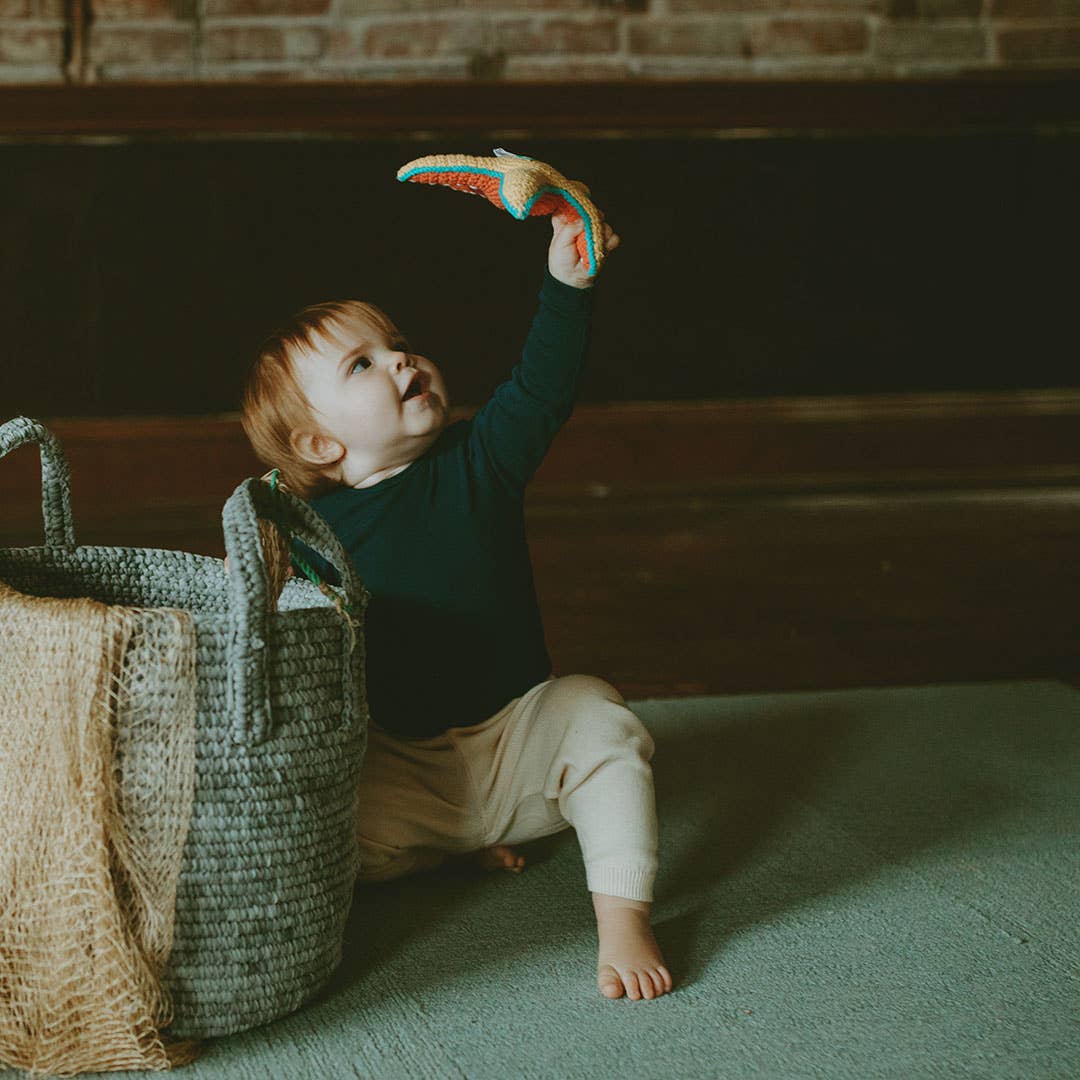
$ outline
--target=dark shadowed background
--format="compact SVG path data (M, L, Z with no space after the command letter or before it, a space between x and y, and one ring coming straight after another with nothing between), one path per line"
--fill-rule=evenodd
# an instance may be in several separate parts
M243 372L260 340L285 316L311 302L355 296L381 305L445 372L454 404L479 405L516 362L533 312L550 231L547 217L518 222L480 198L395 180L399 166L431 152L490 155L495 145L546 161L586 184L622 239L598 286L592 350L578 400L594 402L1076 386L1076 253L1080 245L1080 135L1031 131L924 135L742 138L502 138L458 133L436 139L237 138L0 144L0 286L6 318L5 415L203 414L236 410Z

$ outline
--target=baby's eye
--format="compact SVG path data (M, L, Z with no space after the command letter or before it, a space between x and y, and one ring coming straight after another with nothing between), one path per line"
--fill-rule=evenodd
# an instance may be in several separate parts
M351 365L350 369L350 373L355 370L357 365L363 362L370 366L370 360L365 356L361 356Z

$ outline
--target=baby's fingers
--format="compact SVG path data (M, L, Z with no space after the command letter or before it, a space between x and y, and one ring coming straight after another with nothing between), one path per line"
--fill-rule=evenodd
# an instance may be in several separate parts
M569 210L563 210L552 214L551 217L553 227L553 231L557 232L560 228L569 227L575 234L584 228L584 223L579 215Z

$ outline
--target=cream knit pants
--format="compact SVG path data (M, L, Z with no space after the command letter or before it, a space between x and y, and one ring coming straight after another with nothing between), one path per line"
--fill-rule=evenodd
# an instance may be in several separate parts
M658 830L651 762L656 747L650 734L616 689L596 676L568 675L541 682L475 726L450 728L439 736L421 740L397 739L372 723L360 784L357 821L361 852L360 882L384 881L439 865L448 854L539 838L574 826L583 855L588 891L651 902L658 865Z

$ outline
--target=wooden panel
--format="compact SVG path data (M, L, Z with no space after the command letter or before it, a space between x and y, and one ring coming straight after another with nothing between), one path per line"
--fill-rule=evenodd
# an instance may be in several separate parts
M623 239L597 287L590 348L577 399L586 403L1033 389L1076 385L1075 264L1080 242L1080 135L1023 132L1006 135L744 139L505 139L509 149L552 161L588 182ZM251 355L274 326L307 303L351 296L378 303L443 371L454 404L483 402L518 360L535 308L550 232L547 220L515 221L480 198L396 182L397 167L432 147L406 139L209 139L0 146L0 293L12 315L5 327L3 398L8 412L74 416L201 415L235 410ZM487 150L505 141L445 136L440 148Z
M1080 118L1080 73L1064 70L974 72L946 77L889 79L772 79L513 82L428 81L384 83L136 83L0 88L0 135L23 135L92 133L275 132L329 132L377 134L432 131L583 132L675 132L722 130L927 131L1077 122Z
M537 586L556 673L589 672L608 678L630 698L1037 677L1080 678L1080 561L1080 393L1062 392L1033 395L912 395L884 398L580 406L557 438L526 499L527 526ZM45 419L64 446L72 466L76 533L79 543L177 548L222 556L220 507L239 479L263 471L248 450L235 415L201 418ZM0 544L23 546L42 542L37 449L25 446L0 462Z
M642 402L605 406L580 404L555 440L527 493L529 503L606 499L631 501L733 494L1074 485L1080 482L1080 391L1065 390L1015 394L889 395L858 398L696 402ZM201 417L39 418L60 440L71 464L76 533L111 537L93 542L125 543L111 526L121 507L126 527L165 538L197 520L211 530L198 549L220 553L219 510L240 479L266 471L250 451L235 414ZM37 450L27 446L0 462L0 504L7 508L0 532L6 536L39 528L40 479ZM451 421L470 416L475 409L452 408Z
M751 492L686 500L565 504L531 516L528 525L535 577L556 674L584 672L604 676L629 697L823 689L1045 677L1075 679L1080 673L1080 561L1080 488L1057 490L770 495Z

